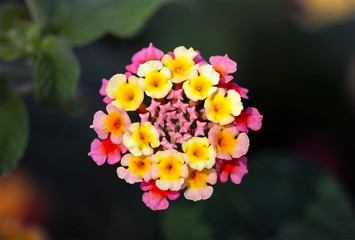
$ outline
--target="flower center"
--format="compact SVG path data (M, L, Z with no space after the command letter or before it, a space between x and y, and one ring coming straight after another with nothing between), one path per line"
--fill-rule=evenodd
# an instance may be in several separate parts
M206 185L207 181L207 173L206 175L203 171L201 172L197 170L192 170L190 173L189 177L186 181L188 186L192 188L200 188Z
M215 142L216 142L217 151L222 152L229 153L227 154L232 154L234 150L236 144L236 140L233 135L233 134L230 133L225 131L221 131L216 134L216 138Z
M209 156L209 149L204 144L200 143L193 143L192 145L188 147L186 152L191 162L194 163L196 162L208 160Z
M142 177L149 171L151 167L151 163L149 159L145 156L138 156L140 157L133 156L130 161L128 167L128 169L136 174L140 177Z
M104 124L108 132L110 132L114 135L118 135L122 133L125 125L122 117L120 113L118 112L111 112L106 118Z
M167 157L160 160L159 167L160 176L161 180L175 180L179 179L181 174L180 170L182 166L182 163L176 158L172 156L168 157Z
M146 80L146 90L149 91L161 91L164 86L168 83L167 79L162 73L155 71L154 71L147 75Z
M191 63L189 59L184 58L180 57L180 58L173 59L167 64L168 68L172 71L174 75L180 77L182 76L186 76L189 72L193 64L194 63Z

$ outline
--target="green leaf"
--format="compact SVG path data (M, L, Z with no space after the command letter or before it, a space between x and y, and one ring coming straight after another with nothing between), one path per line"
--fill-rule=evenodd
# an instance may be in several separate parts
M67 109L72 102L72 100L79 74L79 66L77 61L70 48L66 42L58 38L52 36L48 36L43 41L40 47L41 52L38 57L35 64L35 91L37 99L40 103L46 106L53 106Z
M203 215L204 206L203 202L199 202L198 205L189 205L183 206L171 205L165 214L162 219L162 226L164 235L166 239L201 239L206 240L211 239L211 232L209 226L204 222Z
M54 1L48 4L48 1L33 0L33 5L38 9L39 19L46 20L49 29L53 29L63 37L75 44L84 44L94 40L104 35L105 33L110 32L119 37L131 37L139 31L150 16L168 0L119 0L70 0Z
M16 96L9 93L8 88L4 83L5 82L0 81L0 124L1 128L0 135L0 175L8 172L12 170L16 166L23 155L25 149L27 144L28 136L28 118L26 110L24 105L22 101Z
M349 199L340 185L337 181L330 177L323 177L317 184L317 197L313 204L309 206L304 215L300 220L286 223L280 232L279 239L355 239L355 219Z
M24 55L26 46L25 39L25 34L29 23L28 18L27 12L24 6L19 4L11 3L0 5L0 57L7 61L11 61L16 59Z

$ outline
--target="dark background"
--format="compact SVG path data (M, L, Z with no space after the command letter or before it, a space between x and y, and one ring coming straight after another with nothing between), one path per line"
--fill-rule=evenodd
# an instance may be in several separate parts
M64 113L39 107L32 96L25 98L30 118L30 137L28 146L19 168L28 172L37 184L48 204L47 217L40 224L52 239L266 239L274 238L348 239L355 237L353 208L354 190L354 84L355 78L354 17L347 17L325 24L299 21L304 17L300 8L288 1L200 1L166 4L146 24L144 29L134 38L124 40L108 35L91 44L76 48L75 53L81 65L80 79L78 91L86 96L80 106L82 113L73 119ZM206 61L210 56L226 54L238 63L238 70L233 79L240 85L249 89L249 100L244 100L244 105L256 107L264 115L263 126L260 131L250 133L251 146L247 155L249 172L240 185L216 183L211 199L194 203L181 197L175 201L170 201L170 207L166 211L155 212L146 207L141 200L142 192L137 185L130 185L116 177L116 166L105 165L99 167L87 156L91 142L96 136L93 130L89 128L95 112L106 108L98 92L102 78L108 78L117 73L123 73L125 65L130 64L130 57L151 42L166 53L181 45L199 50Z

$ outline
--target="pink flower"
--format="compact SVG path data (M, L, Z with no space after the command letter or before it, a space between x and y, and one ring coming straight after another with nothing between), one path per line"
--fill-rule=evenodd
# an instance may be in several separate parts
M170 111L172 112L167 112L166 115L166 120L169 121L173 119L176 119L177 118L177 114L176 111Z
M156 118L156 123L161 126L164 127L165 125L166 114L162 112L160 112L160 113L157 119Z
M163 210L168 208L169 204L167 200L168 197L171 200L176 200L180 195L180 191L162 190L157 187L154 180L152 180L148 182L141 182L141 189L144 191L148 191L143 194L142 200L146 205L148 207L155 211L158 210Z
M229 58L227 54L224 56L216 56L210 57L210 59L209 60L214 69L220 74L220 83L226 83L230 82L233 78L232 76L228 75L228 74L236 72L237 68L237 63Z
M155 121L154 126L157 130L160 136L165 136L165 135L164 131L160 128L157 122L156 123Z
M156 101L153 99L152 98L150 106L145 109L152 115L150 116L154 116L155 115L157 111L157 107L160 106L160 103Z
M150 43L148 47L149 48L144 48L135 54L133 56L131 60L132 62L132 64L126 66L126 70L136 74L138 69L139 65L151 60L161 60L164 54L162 51L154 47L152 43Z
M163 105L159 105L160 111L160 113L164 113L175 109L173 108L171 102L167 102L169 103Z
M180 110L184 113L188 112L187 111L187 109L189 105L187 103L183 103L179 98L174 104L173 102L173 105L175 108Z
M196 121L197 126L195 132L194 136L205 136L205 133L204 133L207 122L204 122Z
M205 200L211 197L213 190L212 186L208 186L208 184L214 185L217 181L217 177L216 170L212 168L213 169L204 169L201 171L199 171L195 169L190 168L189 171L189 175L186 181L187 190L184 193L185 198L194 201Z
M181 127L179 132L181 133L185 133L189 132L190 126L191 126L193 122L185 122L182 127Z
M91 149L88 155L95 161L98 166L103 165L107 159L108 164L112 165L118 163L121 159L121 153L125 153L128 149L122 144L114 144L110 139L109 137L102 142L98 139L94 139L92 143L91 144Z
M113 101L115 100L113 99L112 99L108 97L107 98L106 89L107 85L109 81L110 80L108 80L104 78L102 80L102 85L99 91L99 93L103 96L104 96L106 97L102 100L107 104L108 104L112 102Z
M237 128L238 130L243 132L248 133L248 128L255 131L260 130L262 123L263 115L261 115L257 109L252 107L248 107L245 112L242 110L240 115L236 117L235 116L235 121L233 123Z
M219 82L218 87L223 88L227 91L231 89L234 90L239 93L240 96L245 99L249 99L249 96L248 98L247 94L249 91L248 89L241 87L236 83L232 82L227 82L229 83L220 83Z
M147 113L141 114L139 114L139 115L141 119L141 124L145 123L143 122L148 122L149 121L149 117L150 113L148 111Z
M163 150L174 149L178 148L177 147L176 145L171 143L164 137L162 141L161 140L161 144L163 148Z
M169 134L172 143L176 143L178 139L180 139L182 136L182 134L177 132L170 131Z
M180 90L171 90L168 95L167 98L168 99L177 99L182 100L185 98L181 95L183 94L183 89L178 89Z
M110 138L112 142L119 145L122 141L123 134L128 131L128 129L131 123L130 119L126 111L122 109L117 108L110 104L108 104L106 108L108 115L101 111L95 112L93 123L90 127L94 129L98 135L99 139L106 139L110 133Z
M107 104L111 104L110 103L115 100L113 99L108 97L106 93L106 88L109 81L110 80L108 80L104 78L102 80L102 85L99 91L100 95L104 96L106 97L102 100ZM125 75L127 79L132 75L130 72L126 72Z
M187 110L189 114L189 120L192 122L198 118L198 114L196 110L195 111L195 107L190 107L188 108L187 109Z
M232 125L228 125L227 127L223 127L217 124L216 124L209 130L208 137L209 141L215 150L217 154L217 158L228 160L230 160L233 158L238 158L246 154L249 148L249 139L246 133L239 133L236 127Z
M181 135L183 136L177 139L177 143L181 144L186 141L190 139L192 137L191 134L187 133L183 134L185 135Z
M240 184L242 179L244 175L248 173L247 166L247 158L244 156L241 157L236 159L229 160L229 161L216 158L216 168L219 181L223 183L227 182L230 175L230 177L232 182L236 184Z

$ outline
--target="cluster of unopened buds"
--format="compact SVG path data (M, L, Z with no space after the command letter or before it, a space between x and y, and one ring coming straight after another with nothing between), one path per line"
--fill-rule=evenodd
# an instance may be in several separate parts
M142 199L145 204L153 210L163 210L169 206L167 199L174 200L178 198L182 190L186 199L196 201L210 198L213 192L212 186L218 181L225 182L230 178L233 183L239 184L248 171L246 154L249 148L248 128L255 131L261 129L262 117L256 108L250 107L244 109L241 98L247 99L248 90L230 81L234 78L230 74L236 72L237 64L226 56L214 56L209 59L209 63L203 59L198 51L181 46L166 54L151 44L132 56L132 63L126 67L127 73L113 75L110 80L103 79L100 94L105 96L104 101L107 105L106 112L100 111L96 112L91 126L99 137L92 142L89 155L99 165L105 164L107 158L108 164L120 164L117 169L117 176L130 184L139 183L144 193ZM128 111L137 111L141 121L132 123ZM149 103L148 107L143 101L146 93Z

